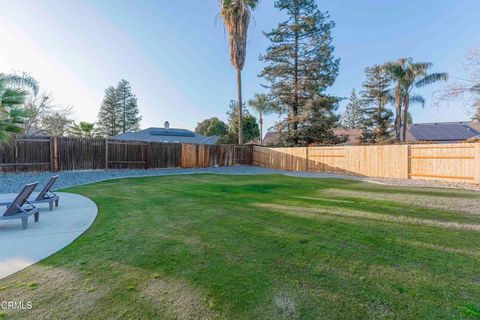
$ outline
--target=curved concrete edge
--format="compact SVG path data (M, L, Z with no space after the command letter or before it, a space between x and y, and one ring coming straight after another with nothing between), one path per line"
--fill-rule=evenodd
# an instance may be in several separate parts
M93 224L98 213L98 208L92 200L86 197L76 194L60 192L60 206L49 212L48 204L40 204L37 206L41 209L39 222L35 223L32 216L29 220L28 229L22 230L21 220L0 221L0 279L4 278L15 273L44 259L61 250L70 244L87 230ZM13 194L0 194L0 201L7 201L16 195Z

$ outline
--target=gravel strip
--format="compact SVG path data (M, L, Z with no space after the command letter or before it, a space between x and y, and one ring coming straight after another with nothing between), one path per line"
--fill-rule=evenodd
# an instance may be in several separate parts
M129 177L160 176L168 175L206 173L242 175L275 174L283 174L289 176L317 178L326 178L349 179L374 183L390 185L421 187L429 187L456 188L480 191L480 185L476 184L455 183L435 181L374 178L370 178L329 173L295 172L264 168L252 166L235 166L231 167L205 168L183 169L179 168L165 169L135 170L102 170L80 171L67 171L59 173L60 177L54 188L59 189L106 180ZM11 193L18 192L23 185L31 182L38 181L43 186L54 173L46 172L31 173L14 173L0 174L0 193Z

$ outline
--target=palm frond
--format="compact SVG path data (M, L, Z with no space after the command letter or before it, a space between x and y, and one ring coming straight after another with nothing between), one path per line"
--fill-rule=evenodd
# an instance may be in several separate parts
M448 74L446 73L434 73L426 75L426 76L415 83L415 87L420 88L424 87L431 84L441 81L447 81L448 79Z
M426 102L424 98L420 95L413 94L415 95L411 95L409 99L410 104L412 104L417 103L422 105L422 109L425 106Z
M7 85L10 85L18 88L31 89L34 94L38 94L39 89L39 85L38 81L29 74L27 73L24 73L20 74L2 74L1 76Z
M426 73L429 69L433 67L433 63L427 62L419 62L413 63L414 62L410 63L408 67L412 70L417 73Z
M247 41L248 29L251 17L251 10L253 10L258 3L258 0L219 0L221 8L221 15L223 19L225 27L229 35L230 58L232 66L237 70L242 70L245 64Z
M2 97L1 95L0 100L0 104L4 106L9 106L9 107L17 105L20 105L24 103L27 96L27 92L25 90L18 88L8 88L3 91Z
M262 113L264 115L270 114L270 113L274 112L271 102L269 100L268 96L265 94L257 94L259 93L255 94L254 98L249 100L248 103L249 107L250 107L258 113Z

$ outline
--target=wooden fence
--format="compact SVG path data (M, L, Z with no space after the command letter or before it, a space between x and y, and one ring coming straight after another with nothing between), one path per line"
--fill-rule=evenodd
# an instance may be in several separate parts
M480 143L458 143L456 144L435 144L347 146L312 147L292 148L268 148L255 146L253 150L253 164L270 168L294 171L325 172L331 172L370 177L413 179L428 179L472 183L480 183Z
M20 137L8 146L0 147L0 172L54 171L110 169L140 169L181 167L186 168L224 166L228 166L240 164L252 165L253 146L219 145L205 145L125 141L101 139L61 137Z

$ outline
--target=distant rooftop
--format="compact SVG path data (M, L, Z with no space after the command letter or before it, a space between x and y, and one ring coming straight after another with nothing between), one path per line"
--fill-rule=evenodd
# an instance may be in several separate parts
M216 144L218 140L218 136L212 136L208 137L203 135L186 129L174 128L170 128L168 124L166 123L165 127L153 127L136 132L128 132L109 138L115 140L139 141L152 142L159 142L182 143L205 144Z
M427 123L414 124L408 128L408 133L407 140L412 141L436 141L451 142L467 140L476 137L480 134L477 124L469 121L463 122L449 122Z

